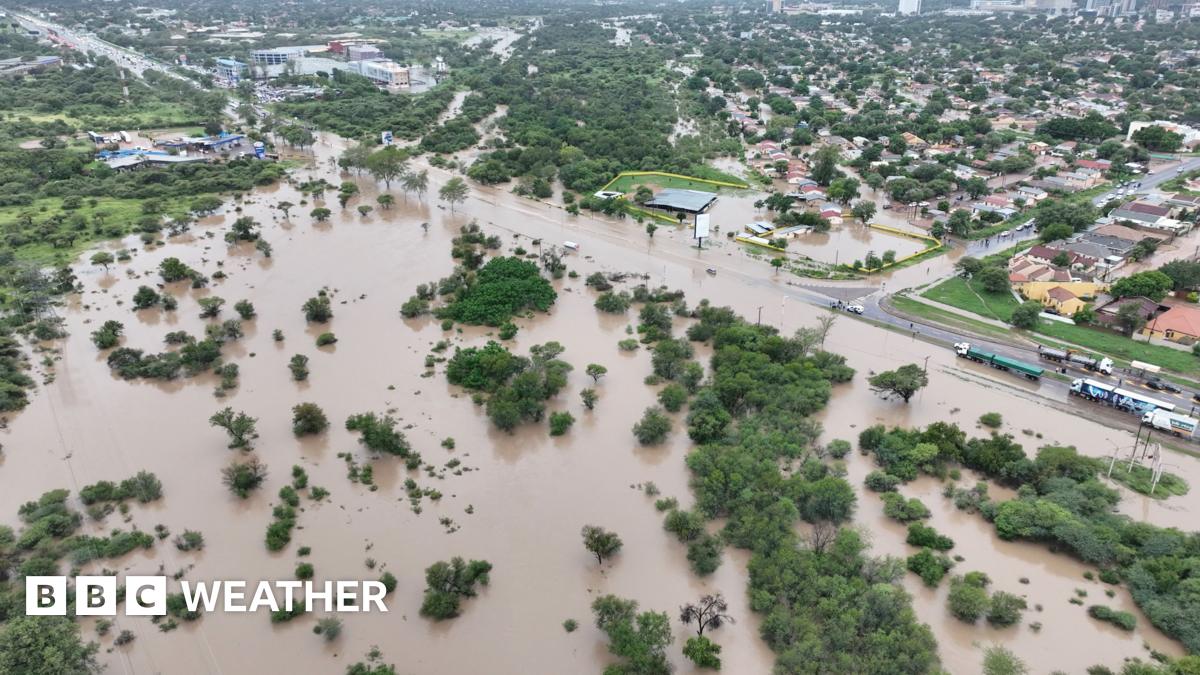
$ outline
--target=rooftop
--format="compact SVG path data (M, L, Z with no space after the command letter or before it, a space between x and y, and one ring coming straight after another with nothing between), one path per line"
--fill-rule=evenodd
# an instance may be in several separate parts
M694 190L667 188L656 194L653 199L646 202L646 206L690 213L700 213L706 210L718 197L713 193Z

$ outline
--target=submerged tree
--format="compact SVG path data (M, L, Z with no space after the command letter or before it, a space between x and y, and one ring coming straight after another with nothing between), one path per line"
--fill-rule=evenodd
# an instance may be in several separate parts
M584 545L587 550L597 557L598 562L602 564L605 558L609 558L617 553L622 547L622 541L616 533L608 531L598 526L588 525L583 527L581 533Z
M597 627L609 637L609 651L624 662L613 666L606 672L643 675L669 675L672 667L666 657L666 648L673 640L668 617L665 612L637 612L638 605L636 601L622 599L612 595L606 595L596 599L592 605Z
M885 399L894 395L900 397L906 404L916 392L928 384L928 376L921 366L914 364L906 364L894 370L881 372L869 378L869 383L873 391L883 395Z
M469 193L469 189L465 181L460 177L457 176L452 178L439 189L439 198L449 204L453 213L456 205L465 201Z
M247 450L252 449L251 441L257 437L256 428L256 419L247 415L243 412L235 413L230 407L226 407L211 416L209 420L211 425L225 429L230 437L230 448Z
M685 624L696 624L697 636L703 636L705 629L715 630L725 623L735 623L732 617L726 613L728 606L722 595L718 594L705 594L695 603L688 603L680 608L680 620Z
M267 467L259 461L257 457L252 457L248 461L242 462L234 461L221 470L223 482L229 490L239 497L244 499L248 497L251 492L261 486L267 475Z
M492 565L487 561L473 560L468 563L456 556L450 562L440 561L426 569L426 579L427 585L420 613L423 616L437 620L442 620L459 616L461 599L465 597L473 597L477 594L475 588L476 583L487 586Z
M319 434L327 429L329 425L327 417L321 408L316 403L302 403L293 407L293 431L296 436Z

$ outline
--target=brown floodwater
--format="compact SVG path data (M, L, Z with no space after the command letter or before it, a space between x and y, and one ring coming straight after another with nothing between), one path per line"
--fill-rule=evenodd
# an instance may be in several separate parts
M691 504L680 414L672 437L660 447L641 448L628 430L657 392L641 382L650 369L648 352L622 353L616 345L636 318L598 314L582 278L595 270L635 272L687 292L690 303L706 298L790 331L813 322L818 309L798 299L805 293L722 237L700 252L681 229L662 228L652 240L632 222L567 216L562 210L494 188L477 188L453 213L432 198L451 173L432 168L430 194L422 201L399 193L396 206L361 217L353 207L374 202L378 188L358 177L362 192L344 212L328 193L333 219L318 225L307 215L313 204L294 207L289 221L273 205L302 199L290 184L256 190L240 207L259 221L275 255L267 260L249 246L228 247L221 239L233 211L205 219L190 233L105 271L82 263L76 268L85 290L63 309L68 331L54 377L0 434L0 522L14 523L18 505L51 489L125 478L144 468L164 482L164 500L84 528L97 534L118 527L202 530L208 546L199 554L179 553L167 542L104 565L125 573L184 572L190 580L292 578L299 546L311 546L316 579L375 578L386 568L400 579L387 616L343 615L345 632L330 645L311 633L316 616L273 626L266 615L212 614L167 634L138 617L117 621L138 635L134 644L101 653L110 673L337 672L376 644L404 670L434 673L597 672L608 659L606 641L591 621L589 603L600 594L615 593L672 616L676 641L669 653L679 672L694 672L678 650L689 631L674 619L680 605L706 592L724 592L737 622L715 632L727 673L768 673L773 661L746 601L746 553L726 550L724 564L708 579L689 572L684 548L661 528L661 516L638 485L652 480L663 494ZM557 339L576 370L551 410L569 410L578 420L566 437L550 438L543 423L497 433L470 397L447 384L440 364L429 378L423 360L435 343L480 344L489 337L483 328L446 333L431 318L403 319L397 310L415 286L451 272L450 239L473 218L511 247L576 241L582 249L567 260L581 278L559 282L560 298L549 314L520 320L514 350ZM977 643L1003 642L1043 673L1146 655L1141 643L1175 655L1182 649L1140 619L1136 632L1118 634L1067 602L1076 587L1089 590L1087 601L1133 608L1124 590L1113 601L1081 576L1085 566L1034 545L999 542L980 517L956 512L931 479L904 486L934 510L933 524L956 540L962 570L985 570L997 588L1025 594L1045 611L1027 611L1025 622L1042 621L1044 629L968 627L948 616L942 590L927 591L914 576L905 580L921 619L932 626L949 672L975 672L981 657ZM828 340L859 372L820 415L827 438L852 438L869 423L920 424L947 418L970 428L981 413L996 410L1031 452L1039 443L1069 443L1100 457L1130 436L1072 415L1067 401L1048 405L1029 388L959 364L951 352L843 317ZM253 301L259 316L245 323L246 337L225 348L226 359L241 366L240 386L219 400L212 375L164 383L119 380L87 337L105 319L125 322L125 345L158 352L168 330L204 333L197 300L209 294L226 298L225 319L240 298ZM425 566L456 555L493 562L492 583L453 620L438 624L418 617ZM352 413L391 410L417 451L438 468L455 458L472 471L433 479L393 458L371 460L341 423ZM226 405L259 418L255 454L271 468L266 485L246 501L233 497L220 483L219 470L242 452L226 449L226 436L206 419ZM301 465L332 497L317 505L305 498L291 545L278 554L266 552L264 538L276 492L289 481L291 465ZM198 292L175 283L167 289L180 300L177 312L131 311L129 300L139 284L157 282L156 264L172 255L210 275L220 267L229 276ZM927 358L931 385L907 406L877 399L864 382L868 372ZM900 526L883 517L877 496L862 493L856 522L870 533L877 554L908 554ZM1195 493L1165 502L1126 495L1125 512L1161 525L1186 525L1197 509ZM327 434L299 442L290 432L290 407L306 400L322 405L333 425ZM618 531L626 547L601 567L581 547L579 529L589 523ZM297 177L324 176L334 184L353 177L334 174L328 161L344 143L322 133L313 168L297 170ZM328 326L306 325L299 306L323 287L333 295L335 316ZM584 412L577 392L592 382L582 371L590 361L608 366L595 412ZM403 487L406 477L445 494L413 513ZM378 491L348 481L344 452L373 467ZM286 363L296 352L310 356L308 382L292 382ZM870 462L856 454L848 459L849 478L859 491ZM1197 485L1200 461L1173 456L1179 473ZM317 349L313 338L325 329L337 333L337 345ZM571 617L581 629L568 635L560 624ZM1026 427L1046 434L1042 441L1021 434ZM453 451L439 444L453 436Z

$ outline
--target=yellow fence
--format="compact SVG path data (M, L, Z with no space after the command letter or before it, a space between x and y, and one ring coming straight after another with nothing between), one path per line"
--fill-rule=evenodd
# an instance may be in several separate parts
M896 266L924 255L943 246L941 240L931 236L878 224L868 224L869 228L900 236L921 240L927 243L926 248L904 257L900 258L876 268L856 267L855 271L869 274L881 271ZM737 236L734 241L753 245L779 252L786 252L786 249L769 244L765 244L743 236ZM782 227L756 236L768 240Z
M615 183L625 177L658 176L703 183L720 187L726 187L740 189L748 189L750 186L744 183L737 183L705 179L673 173L657 171L628 171L619 173L600 190L606 191Z
M724 187L740 189L748 189L749 185L741 183L736 183L706 179L666 172L656 171L626 171L618 174L603 187L600 191L607 191L616 183L622 179L628 177L655 176L702 183L719 187ZM660 221L677 225L681 222L670 215L641 208L629 202L626 207L628 212L655 219Z

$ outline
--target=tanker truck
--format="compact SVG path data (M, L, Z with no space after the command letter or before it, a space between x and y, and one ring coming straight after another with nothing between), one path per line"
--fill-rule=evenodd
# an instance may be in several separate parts
M1097 359L1078 352L1074 350L1062 350L1039 346L1039 355L1041 359L1080 367L1090 371L1097 372L1107 375L1112 375L1114 363L1110 358Z

